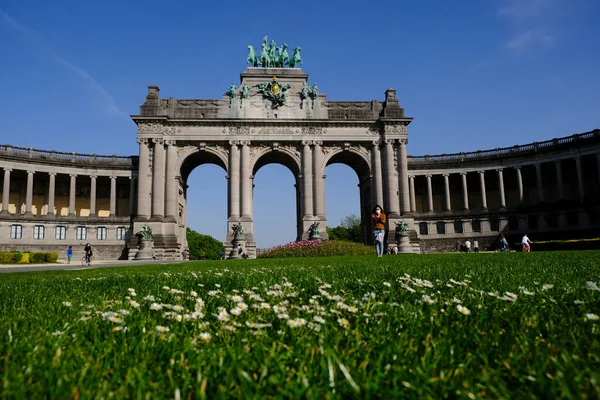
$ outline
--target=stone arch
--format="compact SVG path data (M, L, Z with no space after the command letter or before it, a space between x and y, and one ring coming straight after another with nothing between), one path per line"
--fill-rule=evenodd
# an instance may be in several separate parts
M360 181L369 177L371 173L371 166L370 157L368 151L363 151L351 148L352 149L338 149L328 154L323 161L320 172L323 174L326 167L331 164L340 163L347 165L355 171Z
M191 172L197 167L204 164L214 164L219 166L224 169L227 174L228 172L228 166L227 155L224 149L217 147L206 147L200 148L192 146L179 148L179 163L176 170L180 172L181 180L186 183Z
M251 165L252 175L255 175L259 169L266 165L275 163L280 164L286 167L291 171L297 181L301 173L301 164L299 154L299 152L295 151L291 148L285 147L274 148L266 147L259 150L254 155Z

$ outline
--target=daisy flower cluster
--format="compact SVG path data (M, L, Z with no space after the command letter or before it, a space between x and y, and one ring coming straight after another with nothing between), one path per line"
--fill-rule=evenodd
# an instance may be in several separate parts
M297 285L284 276L276 283L268 284L265 279L257 286L225 290L230 284L213 283L215 278L221 279L230 271L226 269L219 272L191 273L193 279L183 279L184 283L175 288L165 284L161 289L129 288L122 299L106 300L101 310L92 305L79 312L81 324L100 320L108 323L112 332L129 332L131 326L142 326L143 333L154 332L159 338L167 340L176 335L190 335L196 344L204 344L234 333L249 333L256 336L271 333L278 336L298 332L320 335L327 330L346 332L380 324L388 318L395 319L400 315L416 318L428 314L431 319L444 317L462 320L472 318L484 308L496 305L495 310L526 301L553 302L552 293L557 290L553 284L536 282L529 288L520 286L513 291L482 290L472 287L471 275L467 275L462 279L430 280L413 277L407 273L378 283L357 279L357 285L365 291L336 289L336 281L325 282L316 276ZM594 310L582 310L582 318L592 323L600 319ZM585 289L600 292L597 284L591 281L586 284ZM74 308L70 301L64 301L63 307ZM576 300L574 304L584 306L586 302ZM165 280L170 280L171 274L164 274Z

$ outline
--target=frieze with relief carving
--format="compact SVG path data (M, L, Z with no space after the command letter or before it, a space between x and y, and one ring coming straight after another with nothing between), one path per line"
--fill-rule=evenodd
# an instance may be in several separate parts
M260 135L293 135L294 133L292 129L291 128L283 127L262 127L254 132L254 128L252 131L257 134Z
M302 134L305 135L321 135L325 133L326 133L326 129L325 129L321 127L313 126L309 126L307 127L303 127L302 130Z
M393 125L386 124L385 126L384 124L384 133L387 134L405 134L406 132L406 126L401 124L397 124Z
M247 126L231 126L233 127L229 127L229 134L232 135L249 135L250 133L250 128Z

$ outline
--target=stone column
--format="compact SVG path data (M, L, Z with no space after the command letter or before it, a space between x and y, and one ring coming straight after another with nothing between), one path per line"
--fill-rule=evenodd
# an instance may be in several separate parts
M136 184L136 176L132 174L130 177L130 184L129 205L129 212L130 216L136 215L135 214L135 210L136 198L135 194Z
M229 205L230 203L229 211L229 216L237 220L240 214L240 200L239 196L240 182L240 160L238 142L233 140L229 142L230 146L229 159Z
M463 202L463 209L465 210L469 210L468 185L467 187L467 172L462 172L460 173L462 182Z
M408 173L407 150L408 138L399 139L398 150L398 169L400 181L401 197L400 195L401 203L401 213L415 212L416 210L414 195L414 177L413 175L412 190L412 195L410 195Z
M563 180L562 175L561 160L556 160L555 163L556 175L557 179L558 195L560 200L564 199L564 191Z
M540 163L536 163L535 165L536 171L537 189L538 195L538 202L543 202L544 200L543 184L542 179L541 169L541 165Z
M382 179L381 156L380 143L378 139L373 142L373 147L374 169L373 173L374 177L374 183L375 203L383 207L383 194Z
M482 209L487 210L487 200L485 182L485 171L479 171L480 179L480 184L482 200Z
M385 139L386 178L387 184L386 192L388 205L388 218L397 218L400 214L400 201L398 187L398 179L396 175L396 169L394 161L394 147L395 139Z
M578 192L580 200L581 201L583 201L585 194L585 190L583 178L583 174L581 162L581 157L582 156L578 155L575 157L576 165L577 180L578 186Z
M12 170L12 169L8 168L4 168L3 194L2 197L2 209L1 214L5 215L9 213L9 205L10 183L10 174Z
M25 214L27 215L31 215L32 213L32 208L33 186L33 177L35 172L28 169L27 174L26 199L26 205Z
M241 185L241 215L244 217L250 217L252 214L252 183L250 165L249 141L242 141L241 156L241 169L240 173Z
M75 174L70 174L70 181L69 202L69 210L68 215L72 216L75 215L76 193L76 179L77 175Z
M520 204L524 202L524 195L522 177L521 170L521 166L514 167L515 168L517 176L518 194Z
M97 176L91 176L90 202L90 216L95 216L96 214L96 195L97 189L96 191Z
M443 174L445 190L445 211L451 211L451 200L450 195L449 178L449 174Z
M110 212L109 216L116 216L116 185L117 177L115 176L110 176Z
M503 170L501 169L497 169L499 185L500 201L500 209L505 211L506 207L505 190L504 186L503 175Z
M149 218L151 202L150 191L148 176L151 172L149 165L150 161L149 157L148 138L138 138L137 142L140 144L139 155L138 183L137 198L137 216L145 219Z
M323 178L324 172L322 169L322 163L323 155L321 146L322 142L315 140L313 148L313 201L314 215L320 217L324 217L324 191Z
M597 160L597 174L599 183L600 185L600 154L599 152L596 156Z
M428 206L428 210L429 212L433 212L433 205L432 188L432 184L431 179L432 175L426 175L427 183Z
M176 219L177 214L178 194L177 167L177 154L176 141L172 139L165 140L167 161L166 159L166 198L165 217L172 219Z
M415 176L409 176L409 185L410 205L410 211L414 213L415 211L416 213L416 203L415 192L415 188L414 184Z
M164 218L165 201L165 157L164 138L154 138L152 140L154 144L153 162L152 191L152 217L160 218Z
M46 215L49 215L54 216L55 198L55 183L56 173L51 172L49 175L48 199L48 207Z
M304 218L308 217L312 218L313 214L312 195L312 158L310 146L310 141L303 141L303 151L302 155L303 173L302 181L303 191L303 202Z

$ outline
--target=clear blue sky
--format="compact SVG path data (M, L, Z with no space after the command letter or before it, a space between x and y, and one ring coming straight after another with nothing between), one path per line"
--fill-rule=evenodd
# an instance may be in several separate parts
M137 113L150 83L160 85L162 97L218 99L244 69L248 43L258 47L265 33L278 43L303 47L304 70L330 100L383 100L386 88L395 87L407 115L415 118L409 129L409 155L448 153L508 146L564 136L600 127L600 2L596 0L460 0L373 2L356 1L252 2L157 1L0 0L0 143L36 148L104 154L137 155L136 128L128 115ZM255 181L255 235L261 248L295 239L295 199L292 173L281 165L268 165L258 172ZM190 177L188 225L223 241L226 229L226 183L223 169L208 165L197 168ZM327 167L326 194L328 225L335 226L346 215L359 213L358 177L344 164Z

